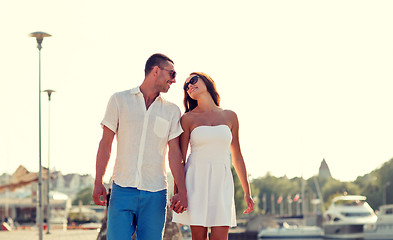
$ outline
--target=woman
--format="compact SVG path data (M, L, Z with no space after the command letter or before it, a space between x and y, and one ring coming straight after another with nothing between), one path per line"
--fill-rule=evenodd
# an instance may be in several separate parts
M219 108L220 99L213 80L207 74L199 72L192 72L185 82L184 89L184 96L185 113L181 119L181 124L184 131L180 138L180 144L184 160L186 158L188 145L191 144L191 152L185 165L188 207L186 211L177 208L176 201L176 194L172 199L172 209L179 214L174 214L173 221L191 226L192 239L207 239L208 227L211 227L211 239L227 239L229 227L236 226L236 222L234 198L234 187L230 164L231 159L241 183L244 193L244 198L247 204L247 208L243 213L249 213L253 211L254 203L252 199L245 165L240 149L238 133L239 126L237 115L232 111Z

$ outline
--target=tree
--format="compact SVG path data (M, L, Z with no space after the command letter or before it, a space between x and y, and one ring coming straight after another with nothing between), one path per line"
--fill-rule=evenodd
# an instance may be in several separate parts
M373 209L378 209L383 203L384 190L386 194L386 204L392 204L393 202L391 199L393 199L393 175L391 174L393 171L393 158L386 162L379 168L366 175L358 177L354 183L359 186L363 195L367 196L367 200L370 205Z
M233 166L231 166L232 176L233 174L234 188L234 196L236 212L237 215L242 214L242 213L246 208L247 207L245 202L244 199L244 193L242 188L241 183L235 170Z
M78 205L80 200L81 202L82 200L82 204L85 205L94 205L93 198L92 200L93 188L91 187L87 187L78 192L75 199L73 200L72 204L74 205Z
M269 172L263 177L257 178L252 180L251 185L255 190L255 194L257 194L258 202L258 207L263 210L263 201L265 198L266 208L266 213L271 213L272 211L271 207L273 206L272 201L276 201L276 200L280 195L286 199L288 195L289 196L294 196L300 192L302 178L288 179L286 176L278 178L273 176ZM274 203L276 209L275 210L276 214L278 211L278 205ZM274 199L272 199L272 195L274 195Z
M325 182L325 184L321 190L322 192L323 198L325 201L325 209L327 209L330 205L331 201L333 197L346 194L353 195L357 195L361 194L361 192L359 186L351 182L341 182L338 180L331 178Z

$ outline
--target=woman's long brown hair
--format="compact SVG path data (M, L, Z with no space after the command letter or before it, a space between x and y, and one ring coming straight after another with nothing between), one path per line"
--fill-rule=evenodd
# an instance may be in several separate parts
M215 83L211 77L207 74L202 72L194 72L189 75L197 75L205 84L207 88L207 90L210 94L214 102L217 106L220 106L220 97L217 91ZM185 112L187 112L191 111L198 106L198 102L190 97L186 90L184 90L184 101L183 101L185 108Z

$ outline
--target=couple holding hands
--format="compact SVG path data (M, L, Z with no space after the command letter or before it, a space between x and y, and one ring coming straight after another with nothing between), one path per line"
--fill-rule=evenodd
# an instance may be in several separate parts
M167 93L172 83L176 83L176 73L173 60L162 54L153 54L147 61L145 67L145 78L140 86L126 91L115 93L109 100L104 118L101 123L104 131L99 145L96 163L96 175L93 196L96 205L106 205L106 190L103 184L103 179L111 153L112 142L115 136L117 140L117 154L112 177L113 181L108 210L107 240L130 239L135 231L139 240L162 240L165 219L167 200L167 185L165 165L165 156L168 150L169 165L175 182L174 195L171 199L171 208L174 212L173 221L191 226L192 239L207 239L209 226L211 230L211 239L227 239L229 227L236 226L233 177L231 171L231 163L233 164L242 186L247 207L244 213L253 212L254 203L252 199L245 165L241 152L239 141L239 122L234 111L220 109L220 98L214 82L209 75L201 72L193 72L184 82L184 102L185 112L182 116L178 106L162 98L160 92ZM191 149L186 160L189 145Z

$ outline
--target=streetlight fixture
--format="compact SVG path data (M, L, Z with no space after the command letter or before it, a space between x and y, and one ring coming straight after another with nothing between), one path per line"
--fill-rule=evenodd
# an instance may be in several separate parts
M50 191L50 106L51 96L54 91L55 93L55 90L48 89L43 91L44 93L45 91L48 95L48 161L47 180L47 234L50 234Z
M34 32L29 34L30 37L35 37L37 41L37 47L39 51L39 87L38 91L39 95L39 177L38 181L39 201L37 214L38 216L39 239L40 240L44 239L43 238L43 219L42 198L42 172L41 151L41 56L42 42L45 36L46 37L50 37L51 35L47 33L43 32Z

